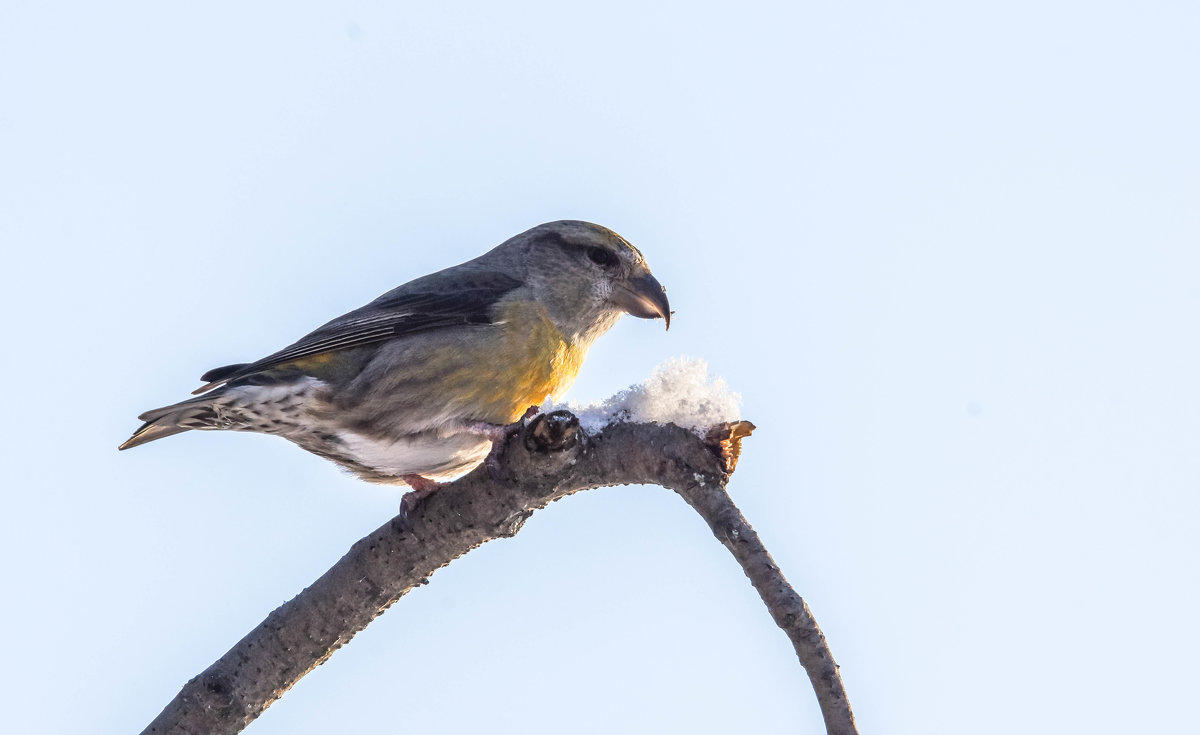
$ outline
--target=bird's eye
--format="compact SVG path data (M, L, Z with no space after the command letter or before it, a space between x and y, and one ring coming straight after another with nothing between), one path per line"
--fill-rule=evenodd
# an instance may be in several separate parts
M607 249L600 247L590 247L587 251L587 255L591 261L603 267L608 268L615 266L618 261L617 256Z

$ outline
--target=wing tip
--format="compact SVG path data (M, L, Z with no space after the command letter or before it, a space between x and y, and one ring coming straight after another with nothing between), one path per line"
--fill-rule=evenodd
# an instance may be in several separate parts
M236 377L248 367L251 363L236 363L211 369L204 373L200 378L205 384L193 391L191 395L198 395L208 391Z

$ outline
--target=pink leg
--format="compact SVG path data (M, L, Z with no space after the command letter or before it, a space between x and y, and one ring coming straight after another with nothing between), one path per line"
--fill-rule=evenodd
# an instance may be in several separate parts
M488 472L493 480L499 480L500 458L507 440L521 431L527 421L538 413L540 407L531 405L527 409L521 418L512 424L500 425L483 422L475 422L465 426L468 432L485 436L494 443L484 462Z
M401 512L406 516L421 502L440 487L441 483L414 474L400 476L412 489L401 498Z
M493 441L505 440L521 430L527 420L537 415L540 407L531 405L517 421L507 425L502 425L485 422L472 422L465 426L466 432L485 436Z

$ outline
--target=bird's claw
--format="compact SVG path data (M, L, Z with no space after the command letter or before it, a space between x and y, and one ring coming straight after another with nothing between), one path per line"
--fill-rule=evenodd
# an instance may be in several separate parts
M504 453L505 442L495 442L484 461L484 464L489 476L493 482L499 483L502 479L501 466L501 459Z
M402 520L402 524L407 530L411 530L408 521L409 515L428 497L443 484L419 475L405 475L400 478L413 489L403 495L400 503L399 516Z
M493 442L491 449L483 462L490 478L495 482L500 482L502 478L501 467L501 461L506 450L506 446L509 439L521 433L530 420L539 413L539 407L531 404L517 421L506 425L488 425L490 429L488 433Z

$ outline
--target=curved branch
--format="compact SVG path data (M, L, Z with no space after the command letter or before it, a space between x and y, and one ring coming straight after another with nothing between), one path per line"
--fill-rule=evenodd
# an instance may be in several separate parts
M582 431L574 415L561 411L537 417L507 442L499 464L491 473L482 468L435 491L406 516L398 516L352 546L348 553L308 588L276 610L209 668L188 682L143 733L236 733L408 591L427 582L433 572L490 539L513 536L533 511L574 492L616 484L658 484L676 491L707 520L718 538L729 548L767 604L773 617L789 636L816 690L829 733L855 733L853 718L832 656L804 601L790 587L724 489L735 466L741 439L754 427L746 421L715 428L705 440L674 425L613 423L593 436Z

